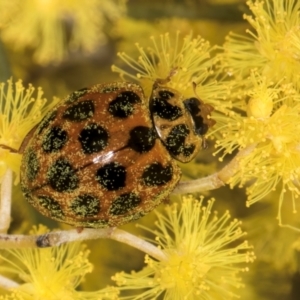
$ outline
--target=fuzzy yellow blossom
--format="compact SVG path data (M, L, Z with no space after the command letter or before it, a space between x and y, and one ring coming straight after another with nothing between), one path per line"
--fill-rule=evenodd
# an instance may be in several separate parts
M110 300L117 299L117 293L116 289L108 287L102 290L92 292L78 291L76 289L83 280L86 274L92 272L93 267L87 258L89 251L84 249L80 243L76 242L62 245L58 247L39 249L8 249L0 251L1 266L0 271L19 277L20 285L11 289L6 295L0 297L3 300L25 300L40 299L55 300L59 299L70 300ZM45 233L48 230L44 227L40 226L40 228L35 228L32 233L37 234Z
M215 115L219 116L218 121L215 127L220 127L225 126L227 121L223 114L228 114L231 108L231 102L228 98L231 90L231 83L218 80L220 74L214 73L213 69L217 61L214 55L215 48L210 46L209 42L199 36L195 37L191 34L183 36L178 32L175 34L166 33L157 37L151 36L149 46L145 48L136 43L139 54L138 58L134 58L123 52L117 54L125 65L123 68L113 65L112 70L119 73L122 78L131 80L138 81L144 89L147 97L150 97L155 80L170 77L170 81L163 84L164 86L173 88L182 93L184 97L200 97L204 102L212 105L215 109L212 115L213 120ZM196 92L193 87L193 83L197 83Z
M293 83L298 90L300 87L300 77L299 73L300 65L300 20L299 16L300 4L299 0L276 0L254 1L250 0L247 3L253 15L244 15L244 17L253 28L247 31L247 35L241 35L232 33L227 37L227 41L224 46L225 53L223 62L229 73L234 75L239 79L239 83L244 79L248 77L252 69L256 68L260 74L267 77L270 82L277 82L285 78L284 82ZM247 85L247 81L243 82Z
M252 89L246 94L249 98L248 103L245 103L246 107L247 115L249 117L253 117L257 119L262 119L270 117L274 107L274 103L277 97L276 89L272 88L272 83L267 82L265 78L259 80L255 80L255 76L260 77L253 72L251 75L252 79L252 84L253 82Z
M21 154L11 152L8 148L18 150L23 140L27 134L58 101L55 97L52 102L47 103L47 100L43 96L43 92L41 88L38 88L35 95L35 88L31 85L26 89L23 85L21 80L15 82L11 79L4 83L0 83L0 101L1 105L0 110L0 178L3 176L8 168L12 169L17 176L16 179L18 182L19 168L20 168Z
M266 78L261 78L255 73L248 79L253 88L248 94L248 98L244 105L244 110L241 105L237 106L240 112L233 112L228 116L227 125L222 132L222 137L216 143L217 150L215 154L223 150L223 155L220 159L222 160L225 155L237 150L253 147L249 154L239 159L236 172L229 181L231 186L238 185L242 186L246 183L251 182L248 186L247 190L248 194L248 206L262 199L272 191L280 188L279 211L278 216L280 225L282 224L281 215L281 209L286 191L289 190L292 196L291 202L293 207L293 212L296 212L296 200L300 193L299 179L300 173L300 126L299 122L300 108L300 94L289 85L269 86Z
M199 36L195 37L191 34L182 37L178 31L176 35L167 33L157 37L151 36L150 41L150 45L145 49L137 43L136 46L139 53L139 58L133 58L123 52L117 54L127 67L121 68L113 65L112 70L119 73L122 78L139 81L145 90L147 96L150 96L153 84L156 79L166 79L171 73L170 80L163 85L176 89L186 97L195 96L195 92L193 89L193 82L197 83L197 92L202 100L217 106L221 110L221 101L226 98L229 92L229 86L217 82L213 73L212 69L216 61L212 56L214 49L208 42ZM131 71L125 71L124 69L128 70L128 66Z
M191 196L184 198L180 207L176 204L166 207L166 214L156 213L158 219L155 230L144 228L156 236L154 243L164 251L166 259L158 262L147 255L145 261L147 265L143 270L129 274L122 272L116 274L113 278L119 286L120 291L131 291L134 295L119 299L135 300L144 299L196 300L207 299L225 299L238 298L237 289L243 286L237 273L247 271L246 263L252 262L254 258L251 248L246 241L241 241L245 234L240 228L240 222L236 219L230 221L229 211L219 218L216 212L212 213L213 200L209 200L205 207L203 197L198 201Z
M103 28L108 19L114 22L121 17L125 11L125 0L91 0L83 2L76 0L2 0L0 4L0 15L3 39L12 44L17 49L22 49L27 48L34 49L34 57L37 62L44 64L53 61L60 61L65 58L68 52L80 49L87 52L94 51L97 45L106 40Z

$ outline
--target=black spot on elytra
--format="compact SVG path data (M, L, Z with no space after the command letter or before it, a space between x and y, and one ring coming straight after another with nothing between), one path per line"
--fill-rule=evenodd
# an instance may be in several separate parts
M141 201L141 199L137 194L133 193L126 193L122 194L113 201L109 212L113 215L119 215L124 214L138 206Z
M134 105L137 103L141 102L141 100L139 96L135 93L131 91L124 91L126 92L121 92L114 100L110 102L108 110L114 117L122 118L126 118L134 113Z
M159 98L153 98L151 101L150 109L152 113L157 115L161 118L171 121L173 121L177 119L183 115L182 111L178 106L172 105L167 101L175 95L172 92L168 91L164 90L166 91L159 91Z
M68 135L66 131L61 128L57 126L48 129L43 138L42 147L45 152L50 153L56 152L62 149L66 143L68 139Z
M175 126L174 126L170 132L166 140L166 147L171 154L175 156L182 154L184 156L188 157L193 153L195 149L195 145L191 144L189 145L185 145L185 140L188 135L189 135L190 131L185 124L180 124Z
M84 100L71 105L64 112L62 116L65 119L70 120L68 121L79 122L85 120L92 117L94 114L95 109L94 105L93 100Z
M124 187L125 187L126 175L126 168L118 163L114 162L105 165L98 169L96 173L96 180L104 187L109 191L118 190Z
M70 104L75 102L87 93L89 92L89 88L82 88L82 89L75 91L69 95L67 99L65 100L65 104Z
M40 166L38 158L35 152L30 148L26 151L24 158L25 160L25 167L26 165L25 171L26 177L28 180L29 181L33 181L36 177L40 169Z
M156 135L155 131L151 128L144 126L137 126L130 131L130 137L128 142L128 146L135 151L141 153L147 152L151 150L155 144Z
M56 200L49 196L38 196L37 199L39 206L43 207L46 211L50 213L51 217L61 219L64 215L64 214L59 203Z
M208 125L204 123L203 117L200 115L201 109L201 102L196 98L191 98L184 101L184 104L186 108L189 112L190 113L194 123L195 129L196 134L201 135L203 135L207 133L208 129Z
M165 119L171 121L173 121L177 119L182 116L182 112L180 108L176 106L174 106L167 102L166 100L158 98L153 98L151 108L150 108L152 113L158 115L160 118Z
M150 186L158 186L163 185L170 181L172 179L173 173L172 166L168 164L165 168L160 162L155 162L146 167L142 175L142 179L145 185Z
M43 119L40 123L37 129L37 134L41 134L45 128L46 128L50 125L51 121L55 119L57 115L57 111L55 110L53 111L48 113Z
M27 201L31 204L33 203L32 193L22 182L21 180L21 190L23 194Z
M167 100L173 97L174 97L174 93L170 92L172 91L164 90L160 90L158 93L160 97L161 98Z
M78 139L81 144L82 149L85 155L86 154L90 154L102 151L107 145L109 136L107 131L101 126L95 123L91 123L84 127L80 133Z
M74 212L76 216L81 217L91 217L95 216L99 213L100 209L100 200L96 197L92 195L86 194L82 194L75 198L72 202L70 206L70 209Z
M50 167L47 173L47 178L50 185L53 189L59 192L69 192L74 190L78 187L79 183L79 180L75 170L72 166L67 160L63 158L60 158L54 162Z

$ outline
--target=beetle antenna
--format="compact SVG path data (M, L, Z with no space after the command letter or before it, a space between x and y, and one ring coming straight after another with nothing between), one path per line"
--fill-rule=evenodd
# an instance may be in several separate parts
M15 149L9 146L2 144L0 144L0 148L8 150L12 153L14 153L23 154L25 149L27 145L31 139L35 131L39 124L37 124L30 130L24 138L19 148L20 149Z
M19 150L13 148L9 146L2 144L0 144L0 148L7 150L8 150L12 153L19 153Z
M197 86L196 82L193 81L192 83L193 87L193 91L196 97L199 101L201 104L201 110L200 114L202 117L205 123L206 125L207 123L208 128L213 126L216 122L215 120L210 118L211 113L214 109L214 107L207 103L204 103L203 101L198 95L196 90ZM202 135L202 145L203 149L206 149L208 147L205 135Z

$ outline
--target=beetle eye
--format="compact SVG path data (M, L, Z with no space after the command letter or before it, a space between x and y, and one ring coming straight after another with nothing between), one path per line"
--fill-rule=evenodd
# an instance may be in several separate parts
M215 124L215 120L207 118L210 116L210 112L213 111L213 107L211 105L203 103L203 102L198 99L194 97L193 97L183 101L186 109L188 110L192 118L194 125L195 133L202 136L206 134L209 128L213 126Z
M204 120L201 114L201 105L200 101L196 98L191 98L184 101L185 108L188 110L193 120L193 121L195 128L194 128L197 135L203 135L207 132L208 128L208 127L204 122Z

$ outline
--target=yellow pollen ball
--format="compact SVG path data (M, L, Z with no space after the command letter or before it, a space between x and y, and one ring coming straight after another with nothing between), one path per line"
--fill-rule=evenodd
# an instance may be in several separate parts
M257 119L262 119L270 117L271 114L273 109L273 102L271 98L272 97L266 97L262 98L251 98L248 103L247 108L247 113L248 117L252 117L251 116Z

